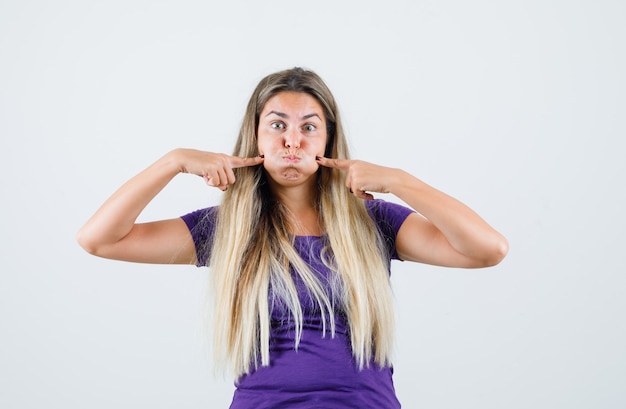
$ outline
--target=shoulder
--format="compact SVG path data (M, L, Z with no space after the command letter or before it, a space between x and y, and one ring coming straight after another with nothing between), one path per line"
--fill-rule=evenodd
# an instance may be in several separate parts
M196 249L197 263L198 266L203 266L207 265L210 250L212 246L213 238L217 216L218 206L199 209L181 216L181 218L186 224L191 234Z
M217 220L218 206L215 206L199 209L181 216L181 218L186 224L196 242L207 240L213 231Z
M405 220L414 210L402 205L380 199L366 200L365 205L371 217L379 226L383 230L391 229L395 234Z
M377 226L381 238L387 250L388 255L390 259L399 259L396 247L396 238L401 226L409 215L415 211L411 209L395 203L389 202L379 199L365 201L365 205L371 217Z
M180 217L185 221L190 230L199 224L204 223L209 223L214 224L216 219L217 215L218 206L214 206L196 210L186 214Z

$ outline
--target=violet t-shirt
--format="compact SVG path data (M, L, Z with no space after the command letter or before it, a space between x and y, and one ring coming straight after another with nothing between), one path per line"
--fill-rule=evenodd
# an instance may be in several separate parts
M307 296L306 288L297 275L292 273L302 306L304 319L301 341L296 351L294 343L294 326L288 312L278 304L271 310L270 364L243 376L235 382L236 389L230 409L241 409L288 408L292 409L335 408L383 409L401 408L396 396L392 378L393 369L389 367L382 368L372 363L360 371L352 356L349 331L344 312L339 308L335 310L335 337L331 336L329 330L324 334L318 305ZM370 215L375 220L386 246L389 260L398 258L395 246L396 235L401 225L412 210L400 205L378 199L365 202ZM182 217L190 230L195 243L199 266L207 265L217 207L211 207L190 213ZM320 255L326 243L325 236L295 236L294 245L299 254L324 285L333 273L322 263Z

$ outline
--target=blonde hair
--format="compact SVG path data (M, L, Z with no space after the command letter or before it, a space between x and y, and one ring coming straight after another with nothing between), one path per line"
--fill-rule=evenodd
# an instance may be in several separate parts
M236 379L261 365L269 365L271 297L286 306L295 324L295 349L302 335L303 313L289 266L300 276L319 308L325 332L329 331L334 336L335 327L333 307L337 298L345 312L350 331L353 356L360 369L372 361L381 366L390 366L394 327L393 301L389 280L387 255L379 233L362 200L351 194L345 186L345 174L340 171L322 167L318 171L318 212L327 234L327 247L323 261L337 275L330 295L294 248L287 221L287 211L272 195L266 182L266 175L262 166L235 169L237 182L228 188L219 207L210 259L214 283L214 335L216 364L231 367ZM269 75L260 81L249 101L233 154L242 157L258 156L256 136L260 114L266 102L277 93L285 91L305 92L316 98L324 110L328 135L325 157L349 159L348 148L334 97L318 75L302 68L294 68Z

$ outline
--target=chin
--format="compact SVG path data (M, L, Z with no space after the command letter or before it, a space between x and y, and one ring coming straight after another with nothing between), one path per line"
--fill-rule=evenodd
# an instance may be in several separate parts
M280 179L287 181L295 181L306 180L311 175L307 172L305 173L297 168L290 167L285 169L280 172Z
M292 166L281 169L276 169L270 170L266 169L268 175L271 180L279 185L289 186L293 186L301 184L306 182L316 175L316 170L306 169L301 169L298 167L290 167Z

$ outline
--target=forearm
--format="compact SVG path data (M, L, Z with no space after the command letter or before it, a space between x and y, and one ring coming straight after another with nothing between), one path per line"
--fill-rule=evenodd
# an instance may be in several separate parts
M162 157L123 185L111 196L103 204L78 232L77 237L79 244L89 252L94 252L99 246L111 244L120 240L130 233L139 215L150 202L181 170L177 159L178 151L172 151Z
M486 264L493 264L499 262L508 251L508 244L505 238L480 217L477 213L458 200L440 191L408 173L398 169L389 190L393 194L399 198L431 222L441 233L456 251L472 259L485 260Z

